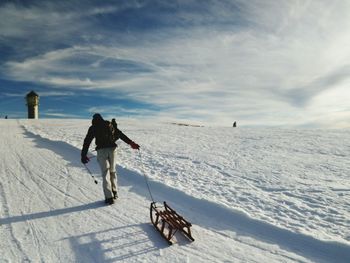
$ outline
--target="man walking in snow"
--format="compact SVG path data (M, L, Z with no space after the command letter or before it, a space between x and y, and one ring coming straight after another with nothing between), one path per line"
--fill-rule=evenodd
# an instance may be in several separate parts
M95 137L96 148L97 154L97 160L101 169L102 176L103 180L103 188L105 199L106 204L113 204L115 199L118 197L117 192L116 179L116 172L115 168L116 164L115 158L117 146L115 142L116 140L121 139L128 144L134 149L138 150L140 146L127 137L124 133L117 128L117 124L113 121L111 122L104 120L100 114L97 113L93 115L92 124L89 128L86 137L85 136L83 147L81 153L81 160L84 165L89 161L89 157L88 159L87 154L90 144Z

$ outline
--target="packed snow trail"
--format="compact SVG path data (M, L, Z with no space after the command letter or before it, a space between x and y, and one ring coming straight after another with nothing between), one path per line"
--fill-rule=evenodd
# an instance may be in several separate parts
M149 202L148 191L141 175L126 168L118 167L120 198L114 206L104 206L101 184L96 185L80 163L80 150L64 141L53 141L30 132L14 120L0 121L1 146L0 193L0 262L114 262L118 261L135 262L311 262L348 262L350 258L349 246L333 242L324 242L305 235L294 233L250 218L243 214L211 202L195 198L158 182L152 182L152 186L157 192L156 198L160 200L166 199L177 210L193 223L193 235L196 240L193 244L179 236L176 245L168 246L149 222ZM97 174L98 166L92 162L90 166Z

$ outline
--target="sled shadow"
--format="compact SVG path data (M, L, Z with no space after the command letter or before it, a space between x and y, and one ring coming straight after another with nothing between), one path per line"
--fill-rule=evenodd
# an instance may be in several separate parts
M145 254L153 253L166 247L160 242L155 242L151 240L158 240L154 235L150 225L145 223L141 224L127 225L106 230L88 233L80 235L68 237L62 240L68 240L73 252L74 250L75 257L74 262L117 262L127 260L139 261L148 256Z
M152 194L158 194L154 196L156 201L161 201L165 200L174 209L184 216L184 218L194 225L198 225L204 228L219 231L233 231L237 237L242 236L249 236L267 243L276 244L284 249L318 262L321 259L326 262L350 262L350 246L339 242L323 241L301 233L297 233L250 217L244 213L204 199L199 199L189 195L179 190L169 187L162 183L150 180L149 183ZM120 176L119 184L129 187L129 190L146 197L150 196L145 185L145 179L142 175L118 166L118 172ZM193 235L196 240L195 231ZM201 242L199 240L194 242Z
M148 253L154 252L167 247L167 246L153 230L151 224L141 223L142 224L127 225L97 232L85 233L81 235L74 236L70 236L61 240L68 240L76 258L73 262L114 262L131 258L139 257L141 259ZM103 201L97 201L89 204L43 212L29 214L4 218L0 218L0 226L8 224L27 222L33 220L59 216L66 214L71 214L77 212L81 212L106 206Z

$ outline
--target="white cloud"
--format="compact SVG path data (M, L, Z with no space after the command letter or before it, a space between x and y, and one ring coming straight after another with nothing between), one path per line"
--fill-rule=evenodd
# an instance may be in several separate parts
M74 94L76 93L69 91L56 91L52 90L50 91L41 91L40 93L40 97L44 97L59 96L64 96L68 97L76 95Z
M236 8L232 12L228 7L232 6L231 1L221 1L216 5L208 6L207 12L213 25L205 24L206 16L196 12L179 12L177 17L162 17L169 20L184 19L191 22L191 27L168 28L135 35L141 41L122 44L118 43L119 33L116 37L114 45L104 45L100 43L103 36L99 38L99 44L85 44L56 50L23 60L5 63L8 77L23 81L28 81L73 89L87 89L116 91L126 97L169 108L165 115L171 118L186 118L221 124L239 120L246 124L285 125L304 124L309 121L318 124L317 114L324 115L327 108L338 109L339 92L335 91L341 83L347 83L350 75L349 63L350 59L350 3L346 1L287 1L283 2L269 1L234 1ZM100 9L90 9L91 14L116 12L116 8L111 6ZM320 94L334 94L338 94L331 103L325 104ZM341 117L347 116L348 108L343 109ZM78 16L67 14L67 21L72 17L77 20ZM85 32L87 40L90 34ZM327 121L331 121L331 117L327 116Z
M50 112L52 111L46 112L44 111L40 113L40 115L50 118L50 117L55 118L78 118L81 116L73 114L68 114L56 112Z

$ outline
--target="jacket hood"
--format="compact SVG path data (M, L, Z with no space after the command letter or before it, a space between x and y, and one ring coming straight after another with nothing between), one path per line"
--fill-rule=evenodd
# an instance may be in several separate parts
M92 124L93 125L98 125L98 124L103 122L104 120L100 114L98 113L97 113L93 115Z

